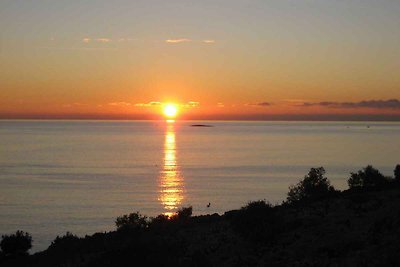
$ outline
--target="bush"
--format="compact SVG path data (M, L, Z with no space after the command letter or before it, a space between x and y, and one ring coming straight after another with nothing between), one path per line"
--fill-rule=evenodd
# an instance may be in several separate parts
M250 202L232 215L233 216L229 216L234 229L243 235L254 241L259 241L264 240L265 242L269 241L273 241L273 237L276 232L277 228L276 219L272 205L264 200L260 200L258 201Z
M157 225L163 225L169 222L170 221L168 216L163 214L158 215L157 217L151 218L151 224L152 226Z
M4 235L2 236L2 240L0 244L0 248L2 249L3 253L7 255L10 254L25 254L29 251L28 250L32 248L32 236L28 233L26 233L22 231L18 231L14 234L8 235Z
M396 165L396 166L394 170L394 177L396 181L400 181L400 164Z
M182 207L182 208L178 210L176 214L170 217L171 220L180 221L185 221L189 219L192 215L193 208L191 207L193 206L188 206L190 207Z
M128 215L118 216L115 222L117 229L120 229L124 227L128 227L136 229L143 229L148 227L150 223L150 219L146 216L142 215L138 212L136 212Z
M329 180L325 176L325 170L322 166L318 168L311 168L309 172L302 181L301 181L296 185L290 187L287 198L287 202L291 203L303 200L311 199L315 199L327 196L335 192L334 186L331 186Z
M257 201L252 201L250 202L245 206L241 208L242 211L246 211L248 213L257 212L270 211L272 207L272 205L264 200L259 200Z
M72 244L78 240L79 240L79 237L76 236L69 232L68 232L63 236L57 236L54 241L51 242L50 248L57 246L64 245Z
M388 183L389 179L384 176L376 169L373 166L369 165L361 170L360 170L356 173L351 173L351 175L349 179L348 180L348 184L350 188L372 187L381 186Z

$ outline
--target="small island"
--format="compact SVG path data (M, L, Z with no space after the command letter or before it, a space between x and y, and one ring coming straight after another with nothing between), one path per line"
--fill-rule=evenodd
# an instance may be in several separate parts
M194 124L190 125L190 127L215 127L213 125L201 124Z

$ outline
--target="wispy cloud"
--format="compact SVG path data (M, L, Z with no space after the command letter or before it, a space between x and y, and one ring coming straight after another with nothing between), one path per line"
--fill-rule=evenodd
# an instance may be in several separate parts
M112 41L112 40L108 38L98 38L94 40L98 41L96 42L107 43Z
M225 107L224 103L219 102L218 104L217 102L217 107L221 108Z
M204 40L201 42L208 44L213 44L217 41L210 39L206 40Z
M179 43L192 42L192 40L190 39L185 38L181 38L179 39L169 39L165 40L166 43L170 43L172 44Z
M157 101L151 101L153 102L143 103L137 103L133 106L140 107L145 107L158 106L162 105L162 103Z
M319 106L333 108L364 108L385 109L400 109L400 101L397 99L391 99L387 100L371 100L356 102L331 102L327 101L321 102L305 102L297 106L310 107L315 106Z
M161 102L157 101L151 101L153 102L143 103L138 103L134 104L134 106L139 107L151 107L160 106L168 104L168 103ZM188 108L192 108L196 107L200 105L200 103L195 101L190 101L186 103L178 103L175 105L182 107Z
M165 40L165 42L170 44L185 43L190 43L188 42L195 43L213 44L216 42L216 41L212 39L198 40L194 40L187 38L179 38L175 39L169 39Z
M200 103L195 101L190 101L190 102L183 104L180 106L189 107L196 107L200 105Z
M132 104L128 102L123 102L123 101L121 102L114 102L108 103L108 105L113 106L131 106Z
M88 50L86 51L95 50L119 50L115 48L105 47L62 47L50 46L46 46L44 47L40 47L41 49L54 50Z
M112 39L108 38L91 38L85 37L87 38L83 38L82 41L82 42L87 43L94 42L107 43L112 41Z
M307 102L307 100L303 99L284 99L281 101L285 102L298 104L301 103L301 104L305 102Z
M273 105L269 102L261 102L259 103L248 103L245 105L250 106L254 106L263 107L267 107Z

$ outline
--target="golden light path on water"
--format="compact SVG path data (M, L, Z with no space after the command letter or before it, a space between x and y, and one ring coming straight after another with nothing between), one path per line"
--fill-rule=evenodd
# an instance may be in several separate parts
M175 130L174 121L167 121L167 125L165 137L164 148L164 153L163 168L160 173L160 193L159 200L164 207L165 211L164 214L168 216L172 215L180 206L184 198L183 185L183 177L178 167L177 160L177 155L175 135Z

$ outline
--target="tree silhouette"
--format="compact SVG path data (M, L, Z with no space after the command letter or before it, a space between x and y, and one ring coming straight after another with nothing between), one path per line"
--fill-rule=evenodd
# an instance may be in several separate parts
M322 166L318 168L311 168L309 172L302 181L295 185L290 187L287 198L287 202L290 203L296 202L301 200L312 199L320 198L328 195L336 191L332 185L331 187L329 180L325 176L325 170Z
M2 236L2 240L0 243L0 248L2 249L3 253L7 255L10 254L12 254L10 255L22 253L20 254L26 254L31 247L32 249L32 236L28 233L26 233L22 231L18 231L14 234L8 235L4 235Z
M396 181L400 181L400 164L397 164L394 170L394 177Z
M149 226L149 221L150 221L148 217L140 214L140 212L135 212L128 215L124 215L117 217L117 218L115 222L117 229L120 229L124 227L139 228L139 229L146 228Z
M190 207L183 207L178 210L177 213L170 217L171 220L176 221L187 221L192 215L193 210L192 206L188 206Z
M274 209L270 203L263 200L259 200L257 201L249 202L248 204L237 211L234 214L231 218L231 222L235 230L245 236L254 241L261 241L265 242L267 240L272 241L277 229L277 221L276 217L274 213Z
M369 165L361 170L360 170L356 173L351 173L351 175L349 179L348 180L348 184L350 188L371 187L377 186L381 186L389 182L389 180L376 169L373 166Z

